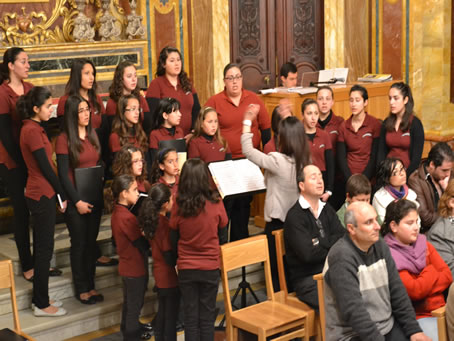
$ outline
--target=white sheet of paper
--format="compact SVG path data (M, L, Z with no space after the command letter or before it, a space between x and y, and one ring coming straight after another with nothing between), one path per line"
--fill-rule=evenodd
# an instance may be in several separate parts
M344 82L336 82L336 84L346 84L349 70L348 68L337 68L335 69L334 70L334 78L341 79L339 78L343 78L344 80Z

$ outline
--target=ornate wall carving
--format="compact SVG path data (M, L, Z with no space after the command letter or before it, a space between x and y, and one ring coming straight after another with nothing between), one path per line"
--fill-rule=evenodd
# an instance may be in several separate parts
M294 43L293 45L294 53L298 55L312 55L315 51L315 13L313 1L305 0L294 0L293 30L293 37Z
M240 51L241 55L248 56L257 56L260 52L260 7L258 4L259 0L246 0L244 1L239 1L239 29Z

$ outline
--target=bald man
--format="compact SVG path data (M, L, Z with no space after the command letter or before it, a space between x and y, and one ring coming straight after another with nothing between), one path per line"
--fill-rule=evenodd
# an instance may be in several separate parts
M326 341L351 340L368 340L372 341L389 340L400 340L423 341L431 340L422 331L416 319L415 313L405 288L401 281L393 259L387 246L380 237L380 227L377 221L377 215L374 209L369 203L361 202L354 202L348 206L345 215L345 223L348 233L335 244L329 251L323 271L325 282L326 336Z
M300 192L299 199L287 214L284 226L284 238L285 242L287 267L290 281L299 299L315 309L319 308L316 282L312 279L313 275L321 272L327 255L330 248L338 239L344 235L345 231L340 222L334 209L328 204L320 200L324 190L324 186L322 174L319 168L313 165L307 165L303 170L298 178L298 184Z

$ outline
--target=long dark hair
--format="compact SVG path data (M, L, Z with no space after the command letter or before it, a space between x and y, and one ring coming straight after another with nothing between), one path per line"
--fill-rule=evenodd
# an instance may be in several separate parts
M85 59L77 59L73 62L70 73L70 76L65 88L65 95L80 95L81 82L82 78L82 70L85 65L89 64L93 67L94 77L92 88L88 90L88 95L90 103L94 106L95 111L99 114L101 114L101 109L100 105L97 100L97 92L96 73L96 69L92 61Z
M130 144L127 144L122 146L120 150L116 154L112 166L112 173L114 177L123 174L128 174L132 175L132 154L136 152L141 152L142 158L144 158L144 153L141 149L134 146ZM147 167L146 162L144 162L141 176L136 177L137 180L142 182L142 181L146 180L147 174Z
M159 217L162 207L165 203L170 201L171 193L169 187L162 183L158 183L153 185L150 189L148 193L148 198L145 199L141 205L139 212L138 219L139 225L148 239L152 239L154 236L159 224Z
M120 141L120 145L124 145L129 143L129 139L131 136L132 132L138 143L145 153L148 149L148 140L140 122L133 124L132 128L128 126L126 122L125 112L129 99L137 99L139 107L140 105L140 100L135 95L131 94L129 95L121 96L118 101L117 106L117 113L114 117L112 125L112 132L116 133L119 137Z
M36 115L35 111L33 109L35 106L39 108L51 97L51 93L46 87L36 86L31 89L27 94L20 96L17 102L16 107L17 112L22 120L32 118Z
M176 149L170 148L163 148L158 151L154 162L152 165L150 172L150 182L153 184L159 181L159 178L164 174L162 170L160 169L159 165L164 163L164 162L167 158L167 157L170 152L175 152L176 154Z
M302 109L301 113L303 117L304 116L304 112L308 106L313 104L317 105L317 109L318 108L318 104L315 99L310 98L306 98L303 102L302 105Z
M295 159L295 181L303 168L310 163L310 151L307 137L305 133L303 125L299 119L294 116L290 116L281 121L279 125L279 143L278 150L282 153Z
M368 93L366 88L358 84L356 84L352 86L349 92L349 96L353 93L351 92L356 92L354 91L360 92L362 99L363 97L363 101L369 100L368 99Z
M123 86L124 70L128 67L133 66L136 70L136 67L133 62L125 60L125 61L120 62L117 66L115 70L113 79L112 83L109 88L109 92L110 98L117 102L118 102L119 98L123 95L124 85ZM139 84L137 82L136 88L131 93L139 99L140 91Z
M0 66L0 84L1 84L6 80L10 80L9 69L8 65L9 63L13 63L16 61L17 57L21 52L25 52L22 48L18 47L13 47L8 49L4 52L2 65L1 63Z
M154 113L154 120L152 123L151 129L153 130L161 128L161 127L164 123L164 119L163 115L164 113L169 114L174 111L180 109L180 102L176 99L169 97L158 100L160 101Z
M186 92L192 92L192 86L187 74L183 68L183 62L181 54L179 50L173 47L167 46L161 50L158 61L157 68L156 76L161 76L165 75L165 65L169 54L175 52L180 56L181 64L181 70L178 76L182 89Z
M184 163L181 173L176 200L178 207L178 216L187 217L197 216L204 208L207 200L215 203L220 200L219 193L213 189L209 181L210 175L207 165L201 159L189 159Z
M410 120L412 113L413 115L414 102L410 86L402 82L398 82L391 85L390 89L395 89L399 90L404 100L407 96L408 100L405 106L405 111L399 126L400 130L405 131L409 130L410 126ZM386 130L389 131L394 131L395 127L396 119L397 119L396 115L390 113L386 120L384 121Z
M417 207L415 203L411 201L404 199L399 199L401 200L394 201L389 204L386 209L386 214L381 229L381 233L384 237L388 233L392 232L390 225L393 220L398 225L402 219L407 216L410 211L417 211Z
M377 190L388 185L390 185L390 176L391 178L393 172L397 166L399 162L401 163L404 168L403 163L399 158L389 157L391 158L387 158L380 163L377 173L376 190Z
M114 200L117 201L119 198L120 193L125 190L128 190L133 182L136 181L135 177L131 175L127 174L123 174L114 178L111 187L112 192Z
M72 95L67 98L65 105L64 126L64 132L66 133L68 141L68 147L69 159L71 168L77 168L79 161L79 156L83 149L82 142L79 137L78 125L79 117L79 107L80 103L85 102L89 107L89 103L79 95ZM86 135L89 141L100 154L101 149L97 135L92 128L91 119L86 129Z

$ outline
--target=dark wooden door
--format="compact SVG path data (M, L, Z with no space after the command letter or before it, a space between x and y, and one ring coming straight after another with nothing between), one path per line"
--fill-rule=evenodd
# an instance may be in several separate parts
M323 0L230 0L231 61L240 65L243 73L243 86L247 89L254 91L269 87L275 87L279 85L279 69L282 64L288 61L297 64L299 81L300 82L302 73L323 69L324 63L324 29Z

